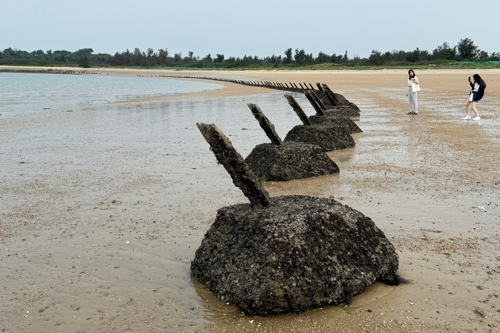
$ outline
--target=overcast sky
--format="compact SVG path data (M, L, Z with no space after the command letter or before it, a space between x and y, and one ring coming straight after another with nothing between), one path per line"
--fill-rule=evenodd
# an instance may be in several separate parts
M368 57L373 49L381 52L397 50L411 51L417 48L430 51L447 41L453 48L462 38L470 38L482 50L489 52L500 52L500 0L467 1L463 0L362 0L284 0L280 1L268 0L175 0L89 0L83 1L61 0L0 0L0 50L10 47L28 51L43 49L75 51L82 48L92 48L95 53L106 53L113 54L137 47L144 51L150 47L156 51L160 48L167 48L170 54L181 53L185 57L190 50L197 56L221 54L227 57L284 55L286 48L301 49L315 56L321 51L330 55L334 53L343 55L346 50L350 59L354 56Z

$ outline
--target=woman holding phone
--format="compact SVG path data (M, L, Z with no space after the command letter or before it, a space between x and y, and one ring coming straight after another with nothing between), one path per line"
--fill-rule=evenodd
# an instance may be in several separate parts
M482 78L478 74L474 74L471 82L471 77L467 78L472 89L470 93L473 97L469 99L466 104L466 116L462 119L466 120L470 120L472 118L469 114L471 110L475 112L475 117L471 120L480 120L480 118L476 106L477 102L483 98L486 85Z
M408 70L408 91L407 95L410 105L410 109L409 115L417 115L418 113L418 109L417 92L415 91L414 90L413 86L418 85L419 81L413 69Z

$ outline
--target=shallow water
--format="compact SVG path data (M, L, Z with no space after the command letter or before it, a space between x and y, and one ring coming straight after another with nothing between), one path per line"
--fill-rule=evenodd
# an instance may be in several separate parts
M20 73L0 73L0 112L3 118L24 114L28 114L36 112L44 112L76 109L119 101L170 95L208 90L222 89L223 85L215 83L197 82L189 82L160 77L108 76L101 74L90 74L80 75L58 74Z
M189 264L217 209L223 206L246 201L223 168L217 165L214 157L196 126L196 122L216 123L245 157L256 144L269 141L246 105L249 101L258 104L276 125L281 136L300 121L281 93L250 97L166 102L120 102L76 110L27 115L5 119L0 138L0 171L2 204L0 234L8 235L9 251L23 258L18 262L24 273L13 281L10 269L3 270L2 280L9 291L37 296L40 290L51 290L28 307L33 312L47 308L40 317L49 319L38 328L40 332L51 332L54 322L66 327L87 327L86 317L109 328L119 323L144 331L136 309L146 307L150 316L152 309L165 320L152 320L154 327L190 331L204 327L210 316L190 281ZM68 302L80 309L76 317L67 301L80 292L88 296ZM38 241L25 243L20 240L33 238ZM100 319L99 311L105 311L108 316ZM55 270L55 276L46 268L47 264ZM16 239L22 242L17 245L9 242Z

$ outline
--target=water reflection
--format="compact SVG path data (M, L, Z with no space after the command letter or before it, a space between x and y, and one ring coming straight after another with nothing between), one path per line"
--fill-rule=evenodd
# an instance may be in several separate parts
M362 294L355 296L349 305L344 303L337 306L328 306L321 308L312 309L303 313L297 314L284 314L270 317L252 316L247 316L235 305L222 302L216 295L207 289L195 279L191 277L191 282L195 289L203 304L210 314L210 318L213 323L207 330L211 332L259 331L268 332L332 332L330 331L340 332L344 328L354 327L344 315L365 312L372 307L373 303L389 295L396 287L391 286L378 282L376 282L365 290Z
M169 79L165 78L146 78L122 76L51 74L29 73L1 73L0 78L0 108L4 117L43 112L45 113L67 109L76 109L122 101L180 94L208 90L222 89L224 86L215 82L195 82Z

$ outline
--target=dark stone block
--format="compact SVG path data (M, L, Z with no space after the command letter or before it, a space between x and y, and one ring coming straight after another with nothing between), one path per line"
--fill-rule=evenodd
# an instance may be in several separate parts
M397 282L398 256L394 247L372 220L356 210L330 199L305 196L283 196L271 198L268 207L253 207L246 203L218 209L216 220L206 234L191 265L191 273L200 282L225 302L238 305L246 314L267 316L290 312L297 313L313 308L343 303L360 293L377 280L392 284Z
M359 127L350 117L342 115L336 115L322 116L314 115L309 117L310 122L313 124L321 124L334 127L339 130L343 130L350 134L363 132Z
M347 131L338 129L334 126L320 125L310 125L312 126L297 125L290 130L284 140L285 142L290 141L301 142L320 146L325 151L331 151L353 147L355 146L355 141Z
M289 141L281 145L267 144L260 144L255 147L245 160L248 165L255 175L262 181L283 181L313 177L336 173L338 173L339 169L335 162L329 158L321 147L304 143Z
M359 109L356 109L349 106L337 106L333 107L323 111L323 112L326 117L331 116L342 115L350 117L356 118L360 117L360 114Z

